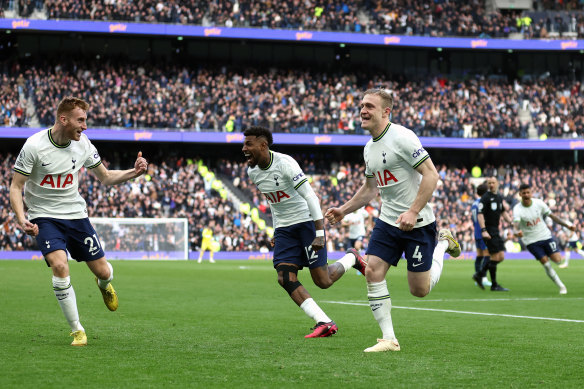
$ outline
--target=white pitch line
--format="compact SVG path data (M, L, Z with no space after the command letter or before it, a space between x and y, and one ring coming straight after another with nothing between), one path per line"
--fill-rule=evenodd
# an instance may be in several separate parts
M413 300L414 303L433 302L471 302L500 301L537 301L560 300L564 300L568 299L573 300L583 300L584 297L551 297L547 298L510 298L474 299L425 299Z
M567 322L584 323L584 320L566 319L557 318L541 317L527 316L504 314L487 313L477 312L463 311L440 309L413 307L396 306L392 306L392 308L403 309L416 310L429 311L440 312L453 313L474 315L491 316L495 316L515 318L531 319L536 320L543 320L556 321ZM370 305L367 303L354 303L350 302L330 301L324 301L325 303L329 303L347 305L366 306Z

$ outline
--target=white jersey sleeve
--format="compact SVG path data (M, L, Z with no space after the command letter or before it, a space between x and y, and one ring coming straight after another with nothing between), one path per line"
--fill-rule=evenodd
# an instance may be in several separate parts
M419 139L413 131L403 131L400 136L395 138L396 143L398 147L396 149L397 153L411 166L415 169L428 159L429 155L422 145Z
M20 152L16 160L13 170L19 173L28 177L32 171L37 157L35 148L31 144L30 137L25 143Z

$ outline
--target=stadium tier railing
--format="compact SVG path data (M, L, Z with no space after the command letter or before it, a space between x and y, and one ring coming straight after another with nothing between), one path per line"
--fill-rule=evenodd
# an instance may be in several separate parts
M362 34L346 32L337 32L294 30L269 30L268 34L264 28L250 28L206 26L195 26L175 24L161 24L101 21L49 20L4 18L0 20L0 29L4 30L45 31L87 33L98 33L108 35L124 35L128 34L165 36L181 38L192 37L207 39L220 39L229 38L233 39L268 40L279 41L376 45L394 47L443 48L479 50L522 50L563 51L582 50L584 46L584 40L562 39L555 40L543 39L492 39L476 37L472 38L411 36L390 34Z
M243 133L227 132L162 131L154 130L117 130L96 128L86 130L86 135L93 141L121 141L154 142L203 143L226 144L242 144L244 139ZM584 150L584 138L553 139L549 138L545 140L537 139L466 138L419 137L423 145L428 148L518 150L522 149L535 150ZM274 143L280 145L286 145L359 146L363 147L371 137L367 135L319 134L303 134L273 133ZM2 127L0 131L0 139L26 139L43 128L11 127Z

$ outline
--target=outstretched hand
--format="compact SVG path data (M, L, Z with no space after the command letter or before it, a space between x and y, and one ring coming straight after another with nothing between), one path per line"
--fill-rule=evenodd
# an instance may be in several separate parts
M134 168L137 177L145 173L147 169L148 165L146 159L142 157L142 153L143 152L139 151L137 157Z
M343 220L344 216L343 212L338 208L334 207L329 209L325 212L325 217L331 225L333 225Z

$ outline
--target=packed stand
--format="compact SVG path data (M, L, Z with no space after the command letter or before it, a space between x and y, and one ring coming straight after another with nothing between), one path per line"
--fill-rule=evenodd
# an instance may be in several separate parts
M32 114L27 107L27 101L26 96L30 93L28 86L31 80L26 80L18 68L8 72L0 72L0 126L11 127L23 127L28 125Z
M359 100L364 89L382 86L392 91L395 97L392 121L410 128L419 136L481 138L527 138L528 122L519 121L519 111L523 109L538 113L533 122L538 126L539 116L546 120L552 116L563 131L540 128L551 137L582 137L584 93L581 83L558 78L514 84L479 76L458 80L441 77L388 80L380 74L364 80L356 73L336 73L293 69L225 68L189 67L174 65L99 64L75 63L55 65L45 64L28 68L22 76L36 108L36 116L41 126L48 127L54 123L54 113L49 109L67 94L85 98L91 105L88 122L90 128L155 129L170 129L184 131L216 131L239 132L252 125L265 126L274 132L324 134L363 134L360 124ZM563 130L567 124L571 131Z
M157 164L151 162L146 174L138 179L114 186L105 186L83 168L80 174L80 190L87 203L89 217L162 218L188 218L190 250L197 251L200 246L202 229L210 223L211 219L215 221L215 238L223 251L258 251L261 247L268 248L269 239L265 232L260 231L249 215L242 214L229 200L223 199L198 172L198 165L184 158L158 157L166 162ZM2 221L2 229L0 239L0 250L35 250L36 240L24 234L16 225L9 203L9 185L11 181L13 164L16 156L12 154L1 155L1 170L0 198ZM162 250L166 247L165 238L161 234L124 237L124 249L130 251L148 250L156 247ZM113 248L119 245L118 238L112 234L108 235L112 240L105 246ZM104 159L104 165L109 166L108 162ZM145 156L150 159L155 156Z
M584 90L583 86L579 81L575 82L568 82L552 80L545 80L530 85L526 85L521 92L525 97L525 101L529 102L527 106L531 114L533 122L540 136L544 135L548 137L580 138L582 135L582 129L584 125Z
M93 176L85 172L80 176L80 189L87 202L90 217L183 217L188 219L190 249L197 252L200 247L202 229L214 222L214 236L223 251L264 251L270 248L269 237L253 223L250 216L241 213L227 200L222 199L198 173L198 164L186 158L168 157L161 163L150 162L147 174L141 178L117 186L107 187L99 184ZM557 168L511 165L499 166L485 166L484 174L497 176L500 184L500 192L511 209L519 200L517 196L519 185L525 181L533 186L534 196L545 201L556 215L581 225L584 221L584 203L583 196L584 176L577 167ZM437 162L440 179L431 201L439 227L449 227L456 235L464 251L475 251L470 207L475 198L474 189L483 180L472 178L468 169L443 165ZM323 210L340 205L352 197L362 185L364 178L364 168L361 163L345 161L332 162L318 159L311 155L300 154L295 156L311 180L311 184L320 198ZM23 234L16 225L9 204L8 190L15 155L2 155L0 194L2 221L0 243L0 250L35 250L34 239ZM245 201L258 208L262 217L269 221L269 204L248 179L246 162L220 159L209 161L209 168L217 173L228 174L233 184L246 193ZM164 234L124 237L124 248L131 250L162 249L166 248ZM343 251L348 248L348 229L339 224L333 226L327 225L328 250ZM374 220L379 216L380 201L378 196L366 208ZM501 236L509 242L516 241L510 225L504 223ZM566 242L566 235L554 223L553 228L562 248ZM120 238L111 232L111 242L106 247L116 248ZM116 160L115 167L125 165ZM151 156L155 161L159 156Z
M48 19L66 19L181 24L228 27L249 27L271 29L288 29L380 34L392 34L439 37L446 36L463 36L489 38L507 38L513 33L522 33L527 38L545 38L562 37L562 33L576 33L581 36L583 29L582 4L575 1L564 2L540 1L535 11L524 12L516 10L497 10L487 13L484 0L463 1L459 0L437 0L430 2L419 0L350 0L321 2L290 0L271 2L260 0L222 0L212 1L188 0L165 2L145 0L132 1L128 0L18 0L18 8L14 7L14 2L5 1L5 7L17 11L19 17L30 17L35 10L44 12Z

